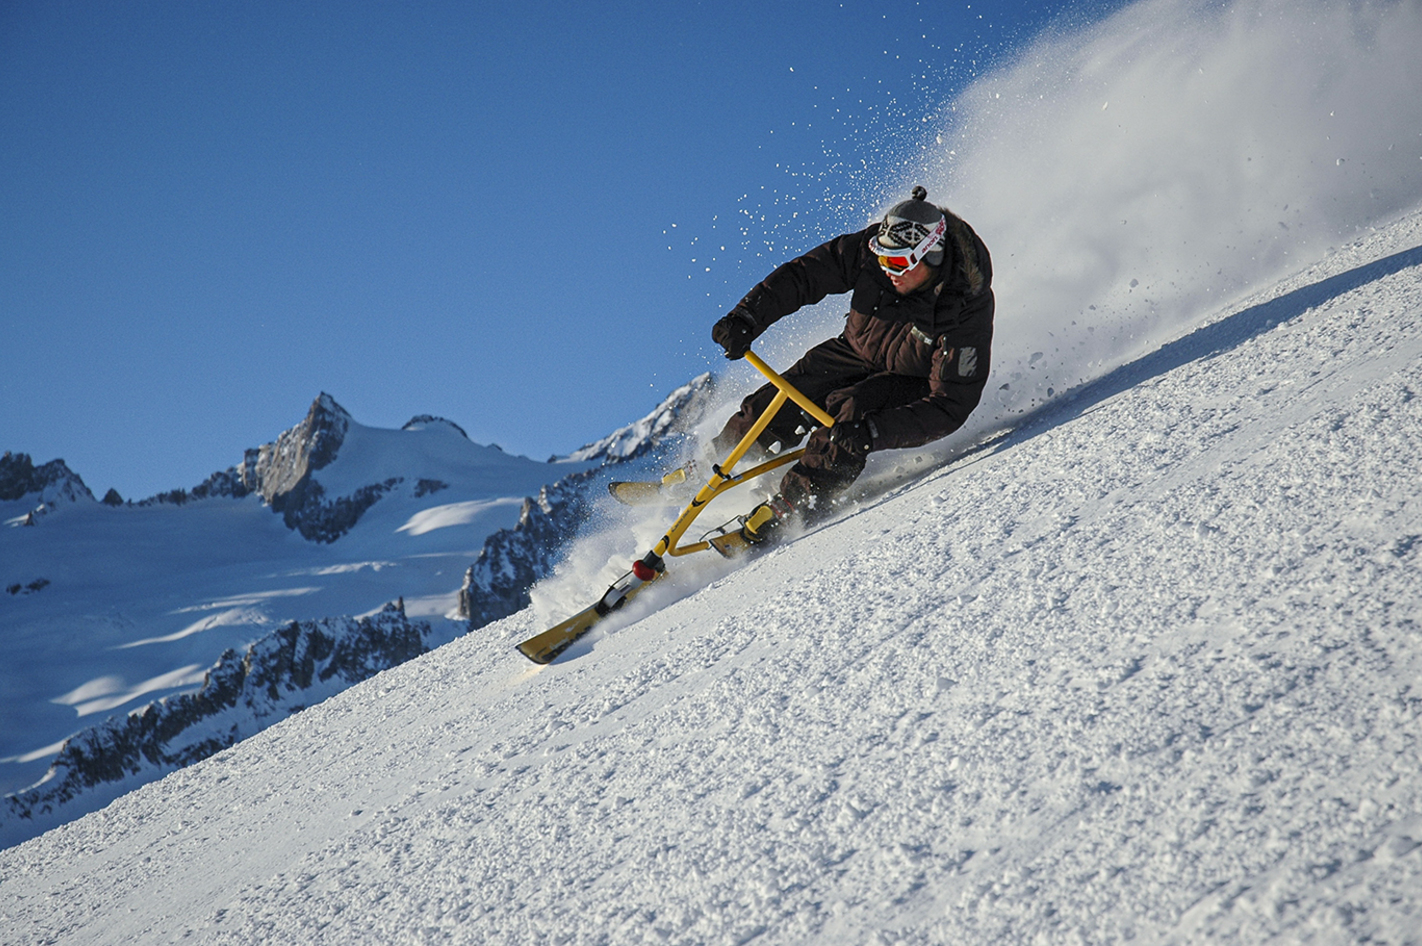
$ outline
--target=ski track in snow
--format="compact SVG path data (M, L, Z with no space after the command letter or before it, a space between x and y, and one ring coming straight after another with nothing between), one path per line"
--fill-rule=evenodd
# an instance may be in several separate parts
M206 761L121 797L108 808L0 854L0 925L6 942L1095 943L1416 942L1422 920L1422 597L1417 580L1422 533L1417 467L1422 440L1422 215L1414 215L1323 262L939 470L640 618L630 614L541 671L522 664L509 648L538 627L530 609L340 694Z

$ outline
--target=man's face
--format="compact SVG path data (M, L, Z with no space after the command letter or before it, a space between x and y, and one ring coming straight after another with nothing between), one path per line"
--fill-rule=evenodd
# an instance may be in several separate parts
M897 275L884 269L885 274L891 282L897 294L902 295L907 295L924 286L930 279L934 271L926 262L921 262L911 270Z

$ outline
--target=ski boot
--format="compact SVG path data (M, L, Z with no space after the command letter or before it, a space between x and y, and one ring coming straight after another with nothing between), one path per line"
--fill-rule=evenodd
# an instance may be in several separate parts
M793 521L796 515L796 507L781 495L777 495L753 508L746 516L740 532L743 539L751 545L760 546L770 543L783 534Z

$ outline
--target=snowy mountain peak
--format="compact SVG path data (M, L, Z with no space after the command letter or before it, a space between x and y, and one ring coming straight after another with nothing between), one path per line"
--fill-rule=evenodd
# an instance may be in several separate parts
M351 416L329 394L322 392L313 402L304 421L280 435L274 442L248 452L242 473L243 482L251 490L260 494L265 501L274 505L277 498L291 492L310 473L323 468L335 460L352 420Z
M333 396L323 390L312 403L311 413L322 413L344 418L348 421L352 419L350 414L336 402Z
M9 502L28 498L37 511L84 500L94 502L94 496L79 476L69 469L62 459L56 459L36 467L28 454L7 452L0 459L0 502Z
M469 439L467 433L457 424L447 419L432 415L422 414L414 417L400 429L407 431L419 431L433 428L437 429L444 427L456 432L465 439Z
M716 383L714 376L704 373L676 389L648 415L597 441L587 444L570 454L566 459L571 461L626 460L645 454L665 440L666 436L679 426L685 428L693 424L711 402Z

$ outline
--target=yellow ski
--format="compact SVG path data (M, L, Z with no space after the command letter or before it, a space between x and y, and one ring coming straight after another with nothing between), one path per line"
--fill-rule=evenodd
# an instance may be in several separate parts
M551 662L587 631L603 616L594 604L561 623L519 644L517 649L535 663L546 664Z
M610 494L618 501L626 505L636 506L653 505L675 505L685 498L686 492L684 487L690 475L690 467L682 467L666 473L659 481L615 481L608 484Z
M639 582L628 588L609 605L606 600L618 587L617 583L598 602L555 626L517 645L517 649L536 664L548 664L589 631L601 619L626 604L647 583ZM625 581L628 576L624 576L619 582Z

